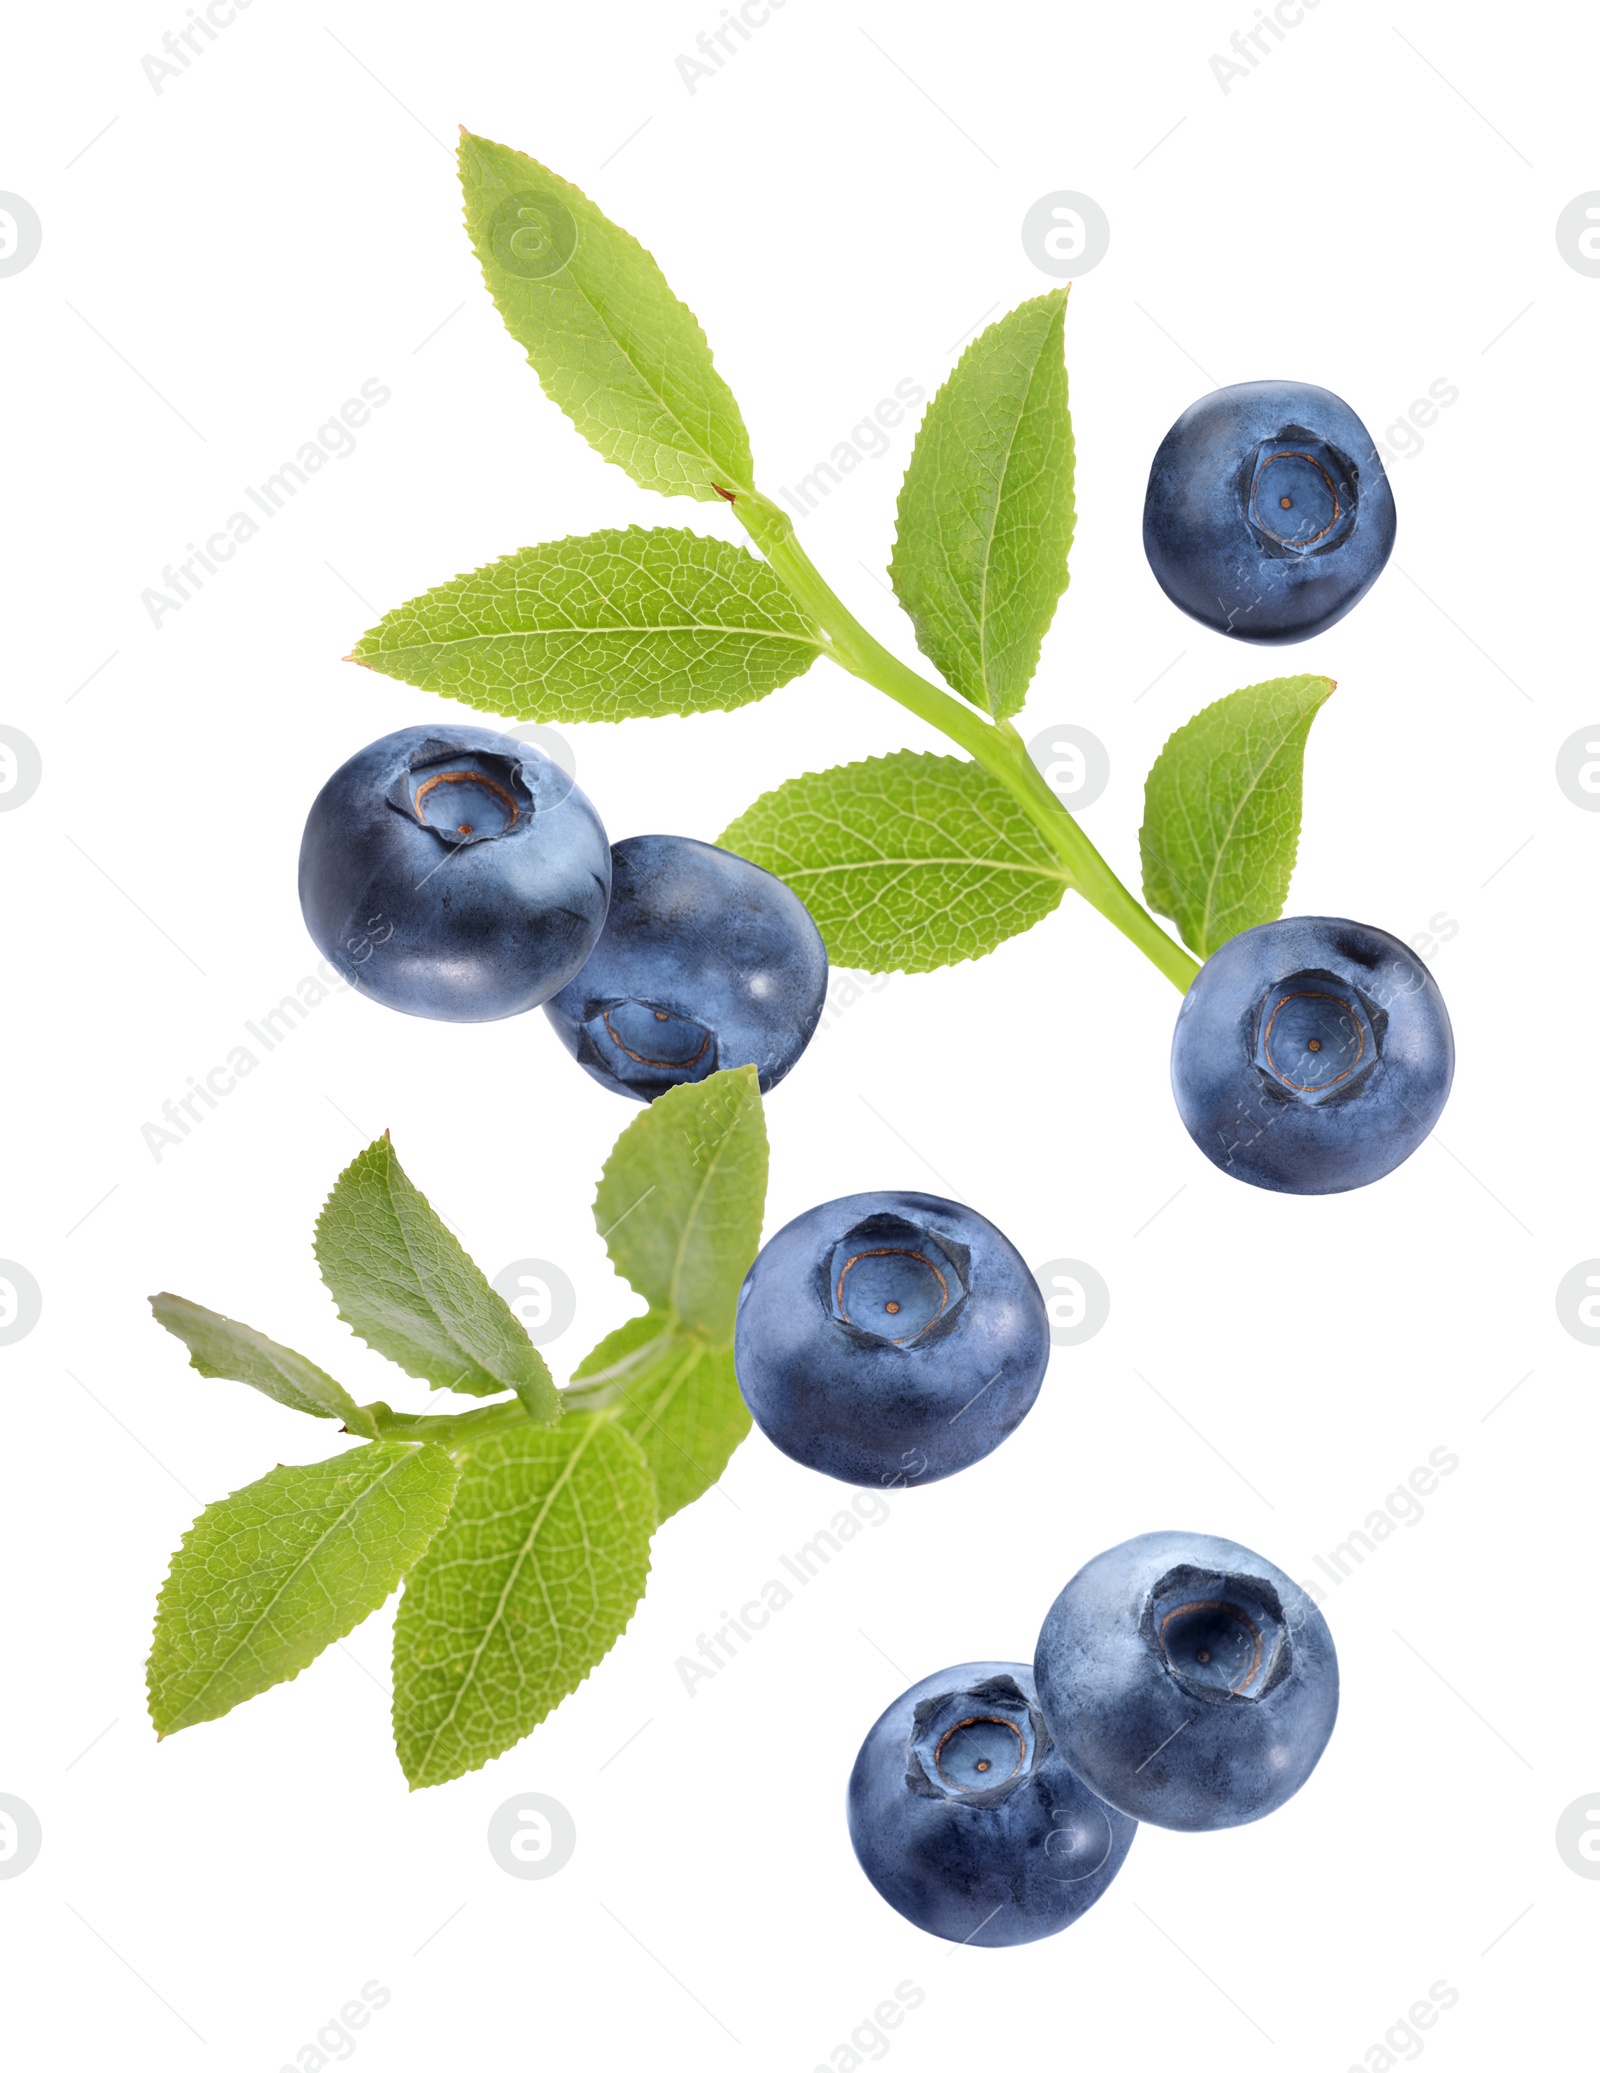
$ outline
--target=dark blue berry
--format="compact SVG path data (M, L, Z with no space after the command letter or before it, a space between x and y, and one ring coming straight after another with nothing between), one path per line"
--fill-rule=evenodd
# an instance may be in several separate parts
M853 1484L892 1486L938 1480L988 1455L1020 1422L1037 1396L1049 1356L1048 1314L1034 1277L1004 1235L970 1208L918 1193L863 1193L819 1205L785 1226L762 1248L741 1289L734 1350L738 1382L754 1420L778 1447L806 1465Z
M1444 1107L1453 1076L1454 1050L1450 1021L1436 983L1416 954L1382 931L1340 919L1295 916L1243 931L1222 945L1202 967L1179 1008L1171 1055L1172 1084L1180 1115L1199 1148L1225 1172L1259 1187L1298 1194L1331 1193L1366 1185L1396 1168L1426 1138Z
M1263 645L1303 640L1341 619L1369 589L1390 557L1396 528L1392 493L1374 442L1351 408L1324 388L1294 382L1252 382L1219 389L1189 407L1165 436L1152 463L1145 504L1144 543L1151 570L1170 600L1217 632Z
M413 1015L456 1021L482 1021L519 1014L542 1004L580 969L595 944L606 916L611 855L595 809L558 766L532 746L488 729L447 724L400 730L367 745L331 776L312 805L300 851L299 891L306 924L319 949L351 982L383 1004Z
M1254 1821L1284 1804L1307 1780L1331 1736L1338 1705L1338 1664L1327 1623L1305 1592L1273 1564L1232 1541L1191 1533L1160 1532L1141 1535L1094 1558L1063 1589L1044 1620L1034 1665L1040 1704L1065 1761L1099 1796L1136 1819L1182 1830L1214 1829Z
M1024 1663L979 1662L954 1666L914 1684L885 1711L866 1737L851 1773L847 1800L850 1837L862 1869L882 1897L916 1926L950 1940L991 1948L1022 1944L1056 1933L1082 1915L1106 1890L1127 1855L1137 1824L1096 1797L1065 1764L1036 1702L1032 1673Z
M569 1053L602 1085L645 1102L674 1085L701 1080L716 1071L753 1064L763 1093L775 1086L798 1060L817 1025L826 996L828 962L821 938L803 903L780 879L734 854L689 838L656 835L631 838L612 847L612 903L599 941L584 968L545 1008Z

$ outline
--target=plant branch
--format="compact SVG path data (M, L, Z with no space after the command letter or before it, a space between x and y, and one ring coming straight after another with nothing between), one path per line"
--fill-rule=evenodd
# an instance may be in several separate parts
M395 1410L380 1401L360 1407L371 1416L381 1439L434 1441L448 1446L452 1441L465 1439L531 1422L526 1408L518 1398L456 1413L413 1414Z
M790 516L759 493L742 493L729 501L774 571L824 636L825 651L838 665L878 689L951 739L1007 789L1051 848L1067 883L1112 923L1182 992L1188 989L1200 967L1164 930L1119 880L1084 831L1051 790L1010 723L996 723L905 665L868 632L835 594L800 545Z

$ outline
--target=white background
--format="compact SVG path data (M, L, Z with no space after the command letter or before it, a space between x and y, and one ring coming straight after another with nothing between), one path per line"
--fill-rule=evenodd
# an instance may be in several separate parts
M1556 788L1557 748L1600 714L1593 660L1596 281L1562 263L1555 217L1600 178L1591 143L1600 30L1567 8L1507 35L1489 11L1323 0L1225 94L1209 63L1256 8L787 4L692 95L674 65L721 8L254 3L157 94L140 66L184 8L25 9L9 25L0 181L39 211L43 252L0 286L5 345L6 722L39 745L44 783L0 828L7 884L9 1122L0 1250L38 1276L43 1321L3 1350L5 1706L0 1785L38 1810L45 1848L0 1894L5 2053L17 2066L314 2068L317 2030L370 1979L393 1997L355 2041L361 2065L850 2066L850 2032L907 1979L926 1997L886 2043L899 2066L1383 2067L1385 2031L1439 1980L1460 1997L1420 2043L1441 2069L1574 2062L1589 2031L1599 1889L1560 1860L1556 1818L1600 1783L1592 1660L1596 1360L1556 1319L1558 1278L1599 1249L1592 1086L1596 819ZM477 1775L408 1796L387 1736L386 1613L290 1685L158 1748L142 1710L142 1662L165 1561L201 1503L325 1446L325 1429L188 1368L143 1301L169 1286L295 1344L369 1397L396 1382L338 1323L311 1261L310 1223L340 1167L382 1128L488 1270L530 1254L559 1262L579 1289L557 1376L632 1308L589 1222L593 1178L630 1111L570 1065L541 1017L456 1029L334 997L159 1162L140 1132L315 965L293 893L300 824L322 778L369 737L439 714L438 700L338 660L383 609L518 544L637 520L737 533L729 513L641 493L570 430L502 330L469 258L449 149L458 121L544 158L643 238L702 321L744 409L768 490L796 481L905 377L932 390L982 319L1043 288L1018 228L1040 194L1082 189L1109 213L1110 256L1073 290L1067 332L1079 457L1074 573L1022 727L1076 721L1108 745L1113 779L1084 824L1133 883L1142 774L1169 731L1212 697L1287 668L1326 669L1341 687L1313 732L1293 910L1350 915L1426 941L1459 1034L1457 1086L1435 1139L1379 1187L1327 1200L1280 1200L1214 1172L1179 1128L1165 1083L1173 989L1077 902L980 965L890 981L838 1013L773 1102L769 1226L851 1188L932 1187L995 1218L1030 1260L1088 1259L1112 1288L1110 1324L1060 1354L1021 1434L962 1477L906 1496L692 1699L674 1666L849 1497L752 1437L715 1491L660 1533L649 1594L614 1655L528 1742ZM887 1911L852 1862L841 1798L860 1737L906 1681L971 1656L1029 1657L1043 1610L1082 1560L1136 1531L1176 1524L1237 1536L1303 1578L1437 1447L1460 1457L1422 1512L1326 1597L1346 1684L1339 1730L1310 1786L1269 1822L1203 1838L1145 1829L1106 1900L1063 1937L1011 1952L947 1947ZM1334 387L1380 436L1439 380L1460 395L1392 469L1401 529L1392 566L1352 619L1288 655L1227 643L1170 608L1144 566L1138 525L1149 455L1177 412L1214 384L1271 375ZM706 838L786 774L933 738L899 710L825 666L743 713L567 732L612 837L665 828ZM371 377L393 394L334 464L157 631L140 596ZM880 582L911 424L804 522L803 538L853 608L907 655L910 637ZM556 1795L578 1823L573 1861L544 1883L507 1878L484 1844L489 1814L523 1789Z

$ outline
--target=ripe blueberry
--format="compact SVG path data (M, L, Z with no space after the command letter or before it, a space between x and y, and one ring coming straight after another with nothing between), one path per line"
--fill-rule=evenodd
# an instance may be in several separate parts
M916 1926L950 1940L987 1947L1016 1945L1054 1934L1081 1916L1105 1891L1127 1855L1137 1823L1104 1803L1066 1766L1040 1711L1028 1665L980 1661L956 1666L922 1680L896 1699L870 1730L852 1769L847 1802L851 1840L862 1869L882 1897Z
M305 921L318 948L352 983L386 1005L410 1014L453 1021L491 1020L524 1012L543 1003L580 969L601 932L610 891L610 858L605 832L594 809L559 766L529 745L488 729L448 724L407 728L368 744L330 777L311 807L300 851L299 890Z
M739 1386L754 1420L775 1444L797 1461L849 1483L897 1486L947 1477L990 1453L1020 1422L1037 1396L1050 1353L1048 1316L1036 1281L1010 1242L986 1219L961 1205L923 1193L860 1193L816 1206L784 1227L763 1247L740 1290L734 1360Z
M1425 1139L1443 1109L1453 1077L1452 1027L1436 982L1415 954L1383 931L1340 919L1296 916L1246 930L1226 941L1202 967L1179 1008L1171 1056L1172 1085L1180 1115L1197 1145L1223 1170L1258 1187L1298 1194L1332 1193L1366 1185L1397 1167Z
M1105 1801L1138 1819L1185 1831L1246 1824L1279 1808L1305 1783L1331 1736L1338 1705L1338 1664L1327 1624L1306 1594L1274 1564L1231 1541L1198 1534L1156 1531L1127 1541L1090 1561L1061 1592L1044 1620L1034 1664L1040 1706L1067 1764Z
M734 854L692 839L660 835L629 838L612 847L612 898L605 926L590 958L573 981L545 1005L547 1014L568 1050L601 1085L646 1102L673 1085L701 1080L717 1070L754 1064L762 1092L770 1091L796 1063L813 1033L825 1002L828 966L823 942L804 904L779 878Z
M1253 382L1222 388L1188 407L1163 439L1152 464L1144 513L1144 545L1151 570L1170 600L1215 631L1263 645L1304 640L1341 619L1380 575L1393 546L1396 521L1392 493L1374 442L1351 408L1324 388L1293 382Z

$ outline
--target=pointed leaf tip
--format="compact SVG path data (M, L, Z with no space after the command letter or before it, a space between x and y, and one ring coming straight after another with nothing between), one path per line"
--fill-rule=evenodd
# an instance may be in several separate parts
M391 611L358 642L356 658L370 668L507 719L565 722L610 721L731 708L751 703L806 670L819 652L818 633L767 564L738 545L684 529L627 527L537 544L444 582Z
M1304 754L1315 714L1335 688L1334 680L1317 674L1281 678L1242 688L1204 708L1169 738L1147 777L1140 842L1146 903L1175 921L1188 948L1204 960L1234 933L1276 919L1283 910L1296 857L1301 820Z
M319 1268L344 1322L372 1347L429 1385L473 1396L491 1396L513 1389L536 1421L554 1420L560 1407L546 1364L517 1318L406 1175L387 1131L347 1166L327 1200L316 1226L315 1250Z
M1022 706L1038 663L1041 646L1068 580L1068 556L1074 528L1073 445L1063 348L1065 297L1058 289L1023 303L974 338L930 404L919 429L897 506L897 534L889 571L896 595L912 620L918 645L958 692L995 719L1011 718Z
M714 480L747 491L754 481L748 435L732 393L716 370L700 324L672 291L651 255L577 188L532 158L487 138L471 138L458 152L467 228L488 288L509 331L523 348L546 391L603 457L621 467L642 487L710 502Z
M647 1460L629 1435L606 1418L576 1417L554 1427L523 1426L478 1437L463 1449L462 1472L450 1516L423 1560L410 1570L394 1629L393 1733L401 1765L413 1790L476 1770L517 1743L590 1674L628 1624L646 1584L657 1497Z
M781 877L806 903L834 964L858 970L921 972L986 954L1039 921L1060 903L1067 877L1036 828L1001 784L974 761L907 750L795 778L757 800L718 837L719 845Z

